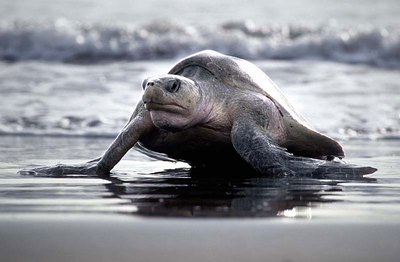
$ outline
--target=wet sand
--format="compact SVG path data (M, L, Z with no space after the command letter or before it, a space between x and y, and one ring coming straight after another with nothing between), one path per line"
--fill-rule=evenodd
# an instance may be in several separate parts
M317 262L358 261L366 262L387 261L398 261L400 253L400 223L360 222L355 221L351 222L268 219L208 219L204 220L140 218L122 215L65 215L31 214L26 215L0 217L0 230L1 242L0 251L3 261L79 261L83 262L90 261L169 261L173 262L184 261L279 261Z

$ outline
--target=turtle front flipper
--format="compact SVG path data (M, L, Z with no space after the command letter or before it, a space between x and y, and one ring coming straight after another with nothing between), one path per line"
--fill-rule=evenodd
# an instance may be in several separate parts
M43 166L30 169L25 169L18 172L19 174L24 175L47 176L61 176L75 174L88 175L109 176L111 170L134 145L138 142L140 138L144 136L151 131L154 127L151 121L149 113L144 107L142 102L140 102L132 115L130 119L113 142L105 152L102 157L100 157L85 163L70 165L59 164L52 166Z
M249 117L244 117L234 121L231 133L232 144L239 155L253 167L258 172L266 175L303 176L319 178L329 177L352 178L358 177L375 172L377 169L370 167L361 167L353 165L349 165L341 162L328 161L304 157L297 157L287 152L286 149L276 145L272 139L268 135L267 131Z
M132 116L128 122L125 126L120 132L116 138L105 152L98 162L97 167L96 173L100 175L105 175L109 173L113 168L122 158L145 134L150 132L154 127L152 122L148 111L144 107L143 102L139 102Z

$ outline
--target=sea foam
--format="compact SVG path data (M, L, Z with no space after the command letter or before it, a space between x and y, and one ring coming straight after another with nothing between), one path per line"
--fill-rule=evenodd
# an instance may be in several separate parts
M329 24L322 25L296 24L281 25L277 24L256 24L250 21L233 21L213 26L187 25L180 24L169 21L154 21L150 23L137 25L127 24L104 25L98 24L86 24L63 19L59 19L53 22L45 23L29 23L25 21L3 22L0 26L0 59L8 61L35 60L70 62L94 62L108 60L144 60L173 58L204 49L213 49L228 54L252 60L273 59L319 59L349 63L358 63L386 67L400 67L400 28L380 28L369 25L363 25L345 28Z

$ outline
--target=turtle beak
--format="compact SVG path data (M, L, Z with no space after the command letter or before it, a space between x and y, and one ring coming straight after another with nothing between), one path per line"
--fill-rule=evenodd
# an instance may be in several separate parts
M163 96L162 91L160 88L153 88L154 84L154 82L148 81L145 88L142 98L142 100L145 106L146 107L148 103L154 102L154 98L156 101L158 96L158 98Z
M145 106L152 101L152 92L145 92L142 97L142 100Z

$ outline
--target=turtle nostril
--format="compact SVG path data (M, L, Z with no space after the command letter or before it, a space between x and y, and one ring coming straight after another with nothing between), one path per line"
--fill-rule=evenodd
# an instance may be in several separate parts
M179 89L181 85L181 81L178 79L174 79L169 81L168 81L165 88L166 88L167 91L172 92L177 92Z
M154 81L153 81L146 79L142 82L142 87L144 91L147 87L152 86L154 85Z
M144 80L143 79L142 86L143 90L147 89L145 88L147 87L151 84L149 83L154 83L147 78Z

